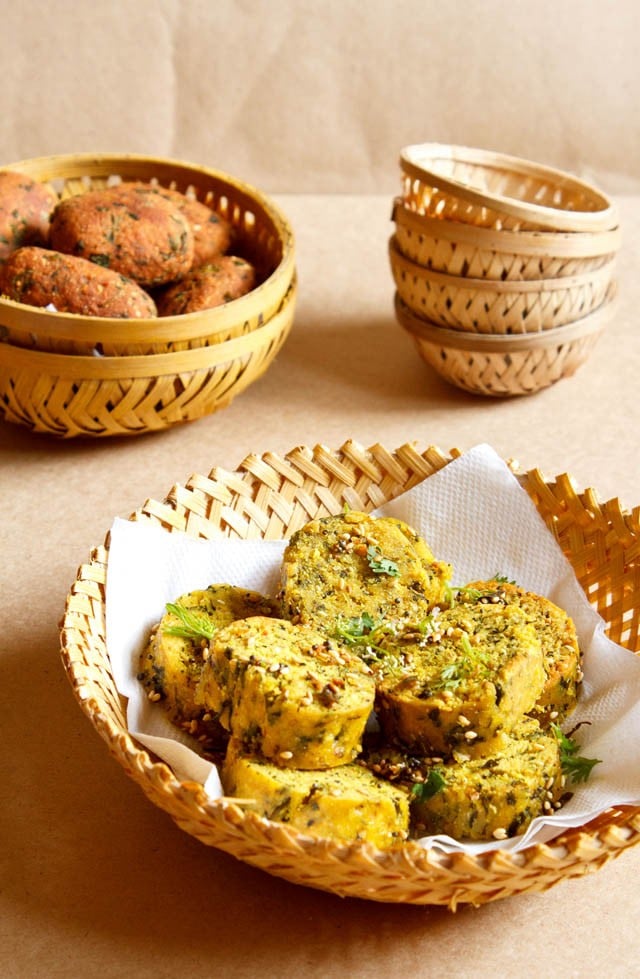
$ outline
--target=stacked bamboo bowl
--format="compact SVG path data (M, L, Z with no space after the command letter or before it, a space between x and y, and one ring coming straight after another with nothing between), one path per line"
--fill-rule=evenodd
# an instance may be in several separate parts
M459 146L423 144L404 147L400 157L403 192L394 202L392 217L396 230L389 243L390 264L396 288L395 307L399 323L411 334L423 359L450 382L471 392L500 396L533 393L574 372L588 356L611 315L616 288L615 261L621 240L615 208L601 192L566 173L510 156Z
M226 174L183 163L139 156L77 155L26 160L7 167L51 185L61 199L122 180L155 183L194 196L232 224L236 249L256 267L258 285L245 296L214 308L183 315L134 320L83 316L49 311L0 298L0 417L36 431L61 437L141 434L199 418L223 407L264 373L282 346L292 326L296 295L296 277L293 234L285 217L273 203L254 188Z

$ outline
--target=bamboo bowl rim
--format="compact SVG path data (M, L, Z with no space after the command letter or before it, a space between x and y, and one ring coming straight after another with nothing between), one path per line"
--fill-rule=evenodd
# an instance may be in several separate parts
M405 145L400 152L400 166L405 174L476 205L509 215L518 219L554 229L567 231L608 230L617 225L617 211L609 197L597 188L562 170L504 153L466 146L435 143ZM593 202L594 209L580 211L538 204L525 199L506 196L469 184L440 172L437 166L437 160L460 162L483 167L489 171L505 170L522 177L546 180L563 189L575 190Z
M563 258L590 258L602 255L613 254L619 250L623 238L620 226L605 231L565 232L545 230L516 231L483 227L426 215L409 207L401 197L395 197L392 204L391 220L419 234L436 239L442 239L500 253Z
M555 347L559 345L565 345L592 335L601 333L613 317L615 309L615 290L613 290L605 303L586 316L563 325L536 332L507 334L477 333L447 328L420 317L411 310L396 292L394 299L395 316L404 330L412 336L437 345L464 350L507 355L511 352Z
M410 841L397 850L381 851L367 843L343 845L305 835L241 809L233 800L207 800L200 784L180 781L168 765L155 759L133 739L126 726L123 700L117 693L109 665L105 634L105 605L109 534L79 570L68 596L60 634L62 661L79 705L129 776L186 832L276 876L337 894L393 903L438 904L454 909L465 903L478 905L526 892L545 890L559 882L599 868L611 857L640 842L640 808L618 807L582 826L565 830L549 844L536 844L517 854L496 850L478 857L460 853L441 856ZM163 501L149 500L128 518L169 532L184 532L194 538L284 539L311 517L340 510L344 504L369 511L434 474L461 454L456 448L445 454L433 444L422 450L412 441L392 450L378 443L366 449L351 439L338 449L299 446L284 455L274 452L248 456L234 471L218 468L173 487ZM510 468L569 558L586 593L599 604L611 638L632 648L638 641L638 618L626 615L635 601L640 535L640 507L629 513L614 499L602 505L592 490L580 492L566 473L548 481L536 468L523 473L514 462Z
M109 340L116 342L133 342L177 340L184 341L221 333L243 320L250 318L262 296L280 288L285 289L295 270L295 237L289 221L282 210L264 193L252 185L225 172L175 159L146 156L142 154L84 153L58 155L28 159L5 165L1 169L25 173L44 183L119 174L124 179L140 179L140 168L149 168L154 171L153 179L170 184L179 178L189 187L194 181L203 179L225 185L247 211L256 206L267 216L281 244L282 254L276 268L249 293L221 306L177 316L139 318L89 317L78 314L49 311L42 307L31 306L0 296L0 321L11 328L59 339L77 339L81 330L81 339L89 341L96 332L100 331L97 342L103 339L102 331L107 330ZM214 321L211 325L203 325L203 319Z
M586 286L591 283L606 282L611 278L615 258L599 268L564 277L528 279L492 279L467 277L433 270L417 263L406 257L399 246L395 235L391 235L388 242L388 248L391 262L404 269L415 278L456 289L476 292L483 291L501 294L508 293L518 294L551 292Z
M251 353L259 346L267 345L279 335L288 322L296 299L297 286L295 278L279 310L260 327L250 333L215 344L167 353L101 356L95 356L59 353L15 346L9 343L0 342L0 367L4 364L38 373L61 377L80 377L84 379L155 378L194 371L207 370Z

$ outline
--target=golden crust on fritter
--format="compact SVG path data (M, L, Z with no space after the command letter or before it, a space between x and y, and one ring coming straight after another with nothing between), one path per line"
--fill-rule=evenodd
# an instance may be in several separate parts
M39 245L46 244L49 232L50 216L58 201L56 193L49 187L36 181L27 175L12 171L0 171L0 262L4 260L14 251L24 245L32 244Z
M135 283L118 273L84 259L33 246L26 246L12 253L0 270L0 290L8 299L38 307L54 306L57 311L93 316L120 318L151 318L157 316L155 305L151 297Z
M255 270L250 263L237 256L221 256L214 261L194 269L182 279L165 289L157 298L159 316L181 315L222 305L240 297L253 289L256 281Z
M194 255L194 241L192 227L180 208L156 192L152 186L126 184L83 193L63 200L56 207L51 217L50 242L52 247L61 252L82 257L127 276L146 288L178 280L192 268Z
M232 244L233 238L233 231L231 223L196 198L172 189L156 186L155 191L177 206L187 219L192 228L194 239L194 253L193 264L194 268L209 262L228 252Z

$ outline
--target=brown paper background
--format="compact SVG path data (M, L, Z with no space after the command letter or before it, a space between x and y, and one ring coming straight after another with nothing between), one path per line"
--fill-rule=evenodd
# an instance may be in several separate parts
M299 444L339 446L348 437L393 448L406 441L465 449L486 440L503 456L551 476L568 471L580 487L593 486L602 501L618 496L628 509L640 504L638 376L640 369L638 250L640 246L640 75L634 2L561 2L298 2L30 2L2 4L3 83L0 87L0 161L61 152L122 151L171 156L228 171L274 194L296 230L300 296L293 332L270 370L225 411L147 438L58 441L0 422L0 975L9 979L49 977L222 977L517 976L627 977L637 972L640 853L634 850L585 879L561 883L547 893L500 901L479 910L405 907L342 899L279 881L198 843L154 807L116 764L76 704L60 664L58 624L77 567L103 538L115 515L126 516L149 497L162 499L172 485L216 466L235 468L248 453L285 452ZM391 197L398 187L397 155L402 144L430 139L486 146L565 167L597 180L619 203L624 235L618 313L578 374L533 397L504 401L476 398L448 386L420 361L393 318L393 288L386 255Z
M540 0L535 4L506 0L367 0L252 0L112 0L99 4L78 0L5 2L2 23L4 84L0 85L1 157L5 162L52 153L125 150L189 160L236 174L273 192L384 193L395 187L395 163L399 146L428 140L486 147L567 168L584 177L606 179L610 192L636 187L640 178L640 71L635 0Z

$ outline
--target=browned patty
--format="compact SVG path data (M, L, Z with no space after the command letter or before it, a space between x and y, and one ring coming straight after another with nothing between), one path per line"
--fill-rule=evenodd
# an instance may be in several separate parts
M219 215L208 206L194 198L183 194L178 191L158 186L156 190L160 195L176 205L186 218L191 226L194 238L194 255L193 264L194 268L209 262L228 251L233 241L233 231L231 223Z
M120 273L146 287L161 285L181 278L192 268L194 254L194 235L188 220L177 206L146 185L125 184L80 194L66 199L58 204L51 217L50 244L55 250L87 259L97 264Z
M155 317L157 313L153 299L138 285L120 274L85 259L37 247L29 246L16 250L0 269L0 290L10 299L34 306L43 307L53 304L57 311L96 316L124 318L138 318Z
M222 256L214 262L206 264L195 269L181 281L169 286L157 299L158 313L162 316L180 315L221 305L236 299L250 291L255 285L255 271L252 265L243 259L235 256Z
M57 195L51 188L34 180L27 175L11 171L0 171L0 261L2 261L16 249L26 244L45 244L48 239L50 216L58 201Z

